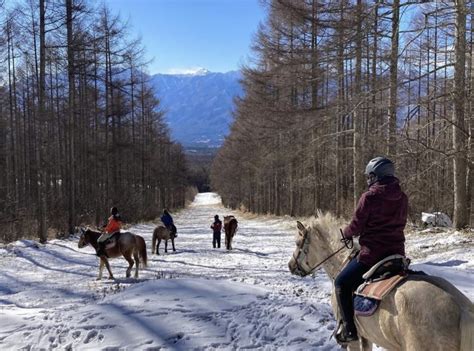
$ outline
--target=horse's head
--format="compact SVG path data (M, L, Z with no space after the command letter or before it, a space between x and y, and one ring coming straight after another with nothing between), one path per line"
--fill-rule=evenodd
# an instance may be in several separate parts
M311 273L312 268L308 266L307 260L310 236L308 230L301 222L297 221L297 228L298 230L295 236L295 242L297 246L288 264L289 269L291 273L297 275L301 276L305 276Z
M340 228L343 223L329 213L324 213L318 212L317 217L311 220L309 226L305 227L301 222L297 222L298 233L296 235L296 248L288 264L290 272L297 275L305 276L322 266L333 279L339 271L341 266L353 250L348 250L340 241ZM358 246L353 249L356 250Z
M78 242L78 247L81 248L85 247L85 246L89 245L90 242L89 241L90 230L88 229L81 228L81 235Z

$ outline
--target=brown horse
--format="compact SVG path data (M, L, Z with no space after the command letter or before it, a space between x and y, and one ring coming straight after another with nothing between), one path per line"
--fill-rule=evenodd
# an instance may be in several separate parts
M156 227L153 233L152 240L152 254L157 253L155 254L159 255L159 246L161 242L161 240L165 240L165 253L167 253L167 250L168 240L171 240L173 249L173 251L177 251L175 249L174 238L175 240L175 234L171 233L166 227L162 226L157 226L159 227ZM159 242L156 244L157 240Z
M224 216L225 241L227 251L232 249L232 240L237 230L238 224L237 220L234 216L230 215L228 216Z
M128 261L129 266L126 272L126 277L130 278L132 268L135 263L135 278L138 278L138 274L140 259L143 267L147 267L147 258L146 245L144 240L141 236L133 234L129 232L121 232L116 240L116 245L105 250L109 258L114 258L122 256ZM98 239L102 233L93 231L89 229L85 230L83 228L77 247L82 248L90 244L96 251L98 247ZM109 272L109 279L114 279L108 260L106 256L100 256L99 274L97 280L101 280L104 264Z

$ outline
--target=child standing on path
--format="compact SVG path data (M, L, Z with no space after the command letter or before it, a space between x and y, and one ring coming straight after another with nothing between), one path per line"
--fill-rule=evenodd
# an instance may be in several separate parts
M213 248L220 248L221 246L221 235L222 223L218 215L215 215L214 219L215 219L214 223L211 225L211 229L213 229Z

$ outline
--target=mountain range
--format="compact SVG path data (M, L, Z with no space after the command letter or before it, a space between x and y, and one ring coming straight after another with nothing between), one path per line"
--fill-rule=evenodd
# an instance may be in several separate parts
M240 84L241 74L237 71L222 73L211 72L204 69L189 74L156 74L151 77L151 82L161 103L162 109L166 112L165 119L170 129L172 138L186 147L219 147L229 131L229 127L232 121L233 99L243 93Z

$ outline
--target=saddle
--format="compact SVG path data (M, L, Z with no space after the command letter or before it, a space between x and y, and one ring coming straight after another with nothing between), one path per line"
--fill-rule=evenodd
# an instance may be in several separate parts
M365 316L371 316L377 309L381 300L398 285L408 277L408 267L410 263L409 259L400 255L391 255L380 261L362 276L366 280L356 290L354 294L354 310L356 315Z
M120 232L115 232L107 239L104 242L105 249L109 249L114 247L117 243L118 240L120 236Z

